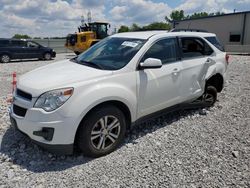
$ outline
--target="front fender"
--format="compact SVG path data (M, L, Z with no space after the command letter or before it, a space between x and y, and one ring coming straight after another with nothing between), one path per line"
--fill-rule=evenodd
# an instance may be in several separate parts
M131 122L135 121L136 117L136 112L137 107L136 96L135 92L132 90L117 84L105 84L101 85L97 84L92 84L94 85L87 88L81 88L75 89L74 93L75 97L70 98L70 102L65 106L63 114L67 114L65 115L71 117L76 117L77 119L78 124L79 124L85 115L92 109L96 106L104 102L111 101L117 101L121 102L127 106L131 114ZM70 111L66 110L68 109L72 109Z

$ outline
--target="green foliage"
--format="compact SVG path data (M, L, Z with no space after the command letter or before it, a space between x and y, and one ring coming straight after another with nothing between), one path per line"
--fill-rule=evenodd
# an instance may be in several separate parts
M176 10L172 11L169 19L166 15L165 19L167 23L161 22L154 22L148 25L143 26L141 27L135 23L133 23L130 27L123 25L118 29L118 33L125 32L134 31L138 31L155 30L170 30L171 28L170 22L171 23L173 23L175 21L179 21L185 19L190 19L204 17L211 16L222 15L225 13L221 12L211 13L203 12L199 12L189 15L185 16L184 11L182 10Z
M139 26L135 23L134 22L130 28L130 31L140 31L141 30L140 26Z
M203 12L199 12L189 15L185 16L184 11L182 10L174 10L176 11L172 11L170 15L170 17L169 19L166 15L165 20L168 22L179 21L185 19L189 19L198 18L210 16L222 15L225 13L221 12L211 13Z
M125 26L123 25L118 29L118 33L125 32L134 31L138 31L155 30L170 30L171 28L170 24L162 22L155 22L151 23L151 24L140 27L140 26L134 23L130 26L132 27Z
M170 20L166 15L165 19L167 22L171 22L171 20L179 21L185 19L184 12L183 10L178 11L180 10L175 10L173 11L172 11L170 15Z
M195 13L191 15L188 15L184 18L186 19L190 19L203 17L207 17L209 14L206 12L198 12L200 13Z
M118 29L118 33L127 32L129 32L129 27L124 25L123 25Z
M30 39L31 37L25 34L25 35L20 34L16 34L11 38L20 39Z
M142 30L170 30L171 28L171 27L168 23L160 22L154 22L150 24L142 27Z
M222 15L225 13L223 12L217 12L215 13L210 13L209 16L213 16Z

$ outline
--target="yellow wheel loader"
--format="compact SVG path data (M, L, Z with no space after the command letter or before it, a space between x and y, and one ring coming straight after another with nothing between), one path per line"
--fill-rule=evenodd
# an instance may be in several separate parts
M86 23L78 27L78 32L73 34L68 34L66 38L66 40L65 47L73 51L78 55L86 50L98 42L102 39L108 36L108 29L110 26L110 24L105 22L93 22L91 23Z

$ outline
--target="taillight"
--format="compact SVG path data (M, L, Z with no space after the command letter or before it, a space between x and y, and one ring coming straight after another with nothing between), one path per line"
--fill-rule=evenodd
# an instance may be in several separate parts
M226 63L229 64L229 55L227 53L225 56Z

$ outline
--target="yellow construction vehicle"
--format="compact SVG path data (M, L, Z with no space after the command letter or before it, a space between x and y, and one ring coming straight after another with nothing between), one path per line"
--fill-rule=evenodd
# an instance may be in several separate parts
M68 34L66 38L66 42L65 47L73 51L78 55L86 50L90 47L98 42L102 39L108 36L108 29L110 26L110 24L105 22L91 22L87 23L82 23L82 25L78 27L78 32L77 32L73 34Z

